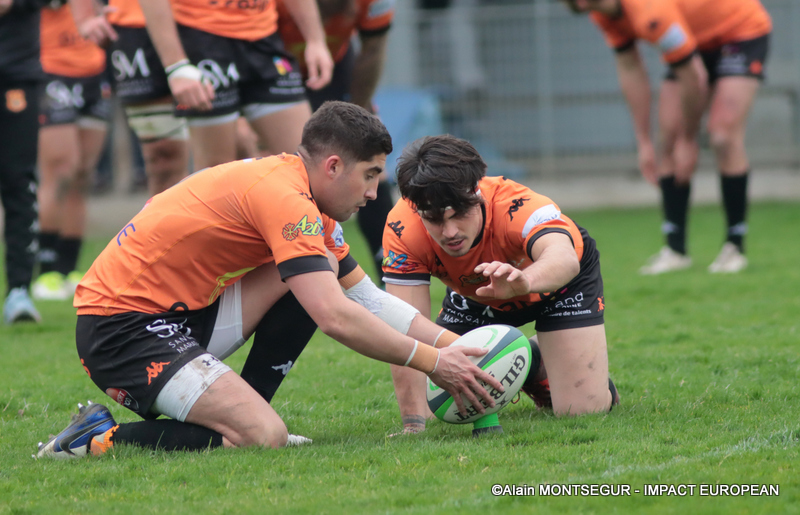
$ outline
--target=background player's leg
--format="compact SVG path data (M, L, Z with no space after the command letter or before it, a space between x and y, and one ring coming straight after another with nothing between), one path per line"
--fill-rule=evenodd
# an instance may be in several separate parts
M309 103L304 101L293 104L284 109L250 120L250 124L258 136L262 146L269 154L274 155L284 152L289 153L295 153L301 141L303 127L312 114Z

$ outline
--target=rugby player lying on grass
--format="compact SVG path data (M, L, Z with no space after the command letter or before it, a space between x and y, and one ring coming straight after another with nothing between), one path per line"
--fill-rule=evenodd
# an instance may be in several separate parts
M231 163L200 172L153 198L105 248L77 288L75 306L79 309L76 333L78 353L85 370L101 390L146 420L117 425L106 408L98 404L82 407L79 415L66 429L39 448L38 456L63 457L99 454L121 442L169 450L256 445L275 448L309 440L289 434L283 421L260 393L220 361L255 332L256 345L285 345L271 334L259 334L259 322L289 290L323 332L368 357L420 370L458 399L495 404L479 380L502 392L500 383L471 363L466 355L482 355L482 351L434 348L415 339L433 343L440 329L408 307L387 296L380 298L366 290L336 221L345 220L373 197L388 154L392 151L391 138L378 118L352 103L330 102L317 111L305 126L299 153ZM355 287L372 313L344 296L340 282L350 291ZM163 414L170 419L153 420Z

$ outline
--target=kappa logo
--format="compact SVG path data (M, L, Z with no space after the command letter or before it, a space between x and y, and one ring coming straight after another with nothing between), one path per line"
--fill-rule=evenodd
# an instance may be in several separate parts
M20 89L6 90L6 107L11 112L18 113L23 111L28 107L24 90Z
M158 377L163 370L164 366L168 365L172 362L161 362L157 363L152 361L150 366L146 367L146 369L148 376L148 385L150 385L152 380Z
M517 199L513 199L512 204L508 212L511 221L513 221L513 214L519 210L523 205L526 202L530 200L530 198L521 198Z
M293 362L294 361L290 360L288 362L282 365L272 366L271 368L282 373L282 375L286 376L293 366Z
M402 221L399 220L395 222L391 222L387 224L394 232L396 234L398 238L402 238L402 233L405 228L405 227L401 225Z
M85 365L84 360L82 357L81 360L80 360L83 367L88 376L91 378L91 373L88 367Z
M310 236L324 235L323 223L320 217L317 217L315 222L309 222L306 214L298 223L294 224L289 223L284 226L282 233L284 239L288 241L292 241L301 235Z
M603 311L605 308L604 302L604 298L602 297L598 297L598 311Z
M179 333L188 336L191 334L191 329L183 325L189 320L184 318L184 321L177 323L171 323L167 322L163 319L159 319L146 326L146 329L151 332L156 334L161 338L169 338Z

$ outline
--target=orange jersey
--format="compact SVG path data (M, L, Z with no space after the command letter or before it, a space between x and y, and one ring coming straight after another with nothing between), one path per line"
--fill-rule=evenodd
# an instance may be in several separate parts
M461 295L502 310L510 304L509 299L489 299L475 296L476 289L489 284L489 279L473 271L481 263L496 261L507 262L520 269L530 266L529 248L538 237L550 232L563 232L571 237L579 261L583 255L583 238L577 225L563 214L553 201L515 182L499 177L484 177L479 184L480 193L485 205L485 217L483 231L478 241L465 256L457 257L449 256L428 233L409 201L401 200L389 213L383 239L384 254L383 269L385 282L403 285L428 284L431 274ZM542 297L538 294L530 294L512 299L528 303L538 302Z
M344 57L349 49L351 37L356 33L382 32L388 30L393 19L395 0L355 0L356 8L352 13L339 14L324 20L324 28L328 47L336 63L340 62ZM286 8L285 2L290 0L277 0L277 4L280 34L285 46L297 59L305 73L306 68L304 59L305 41L302 34Z
M262 39L275 33L277 29L277 12L274 0L171 0L175 21L182 25L220 36L239 40L254 41Z
M111 24L123 27L134 28L146 28L145 17L137 0L109 0L108 6L114 9L107 14L107 19Z
M232 162L197 173L153 198L107 246L95 261L77 288L74 302L79 314L110 315L126 312L161 313L177 309L197 310L212 304L226 288L240 279L244 274L265 263L276 261L282 277L320 270L330 270L326 254L326 247L340 260L347 256L349 249L342 236L341 226L319 211L311 195L307 174L301 158L283 154L267 158Z
M670 64L678 63L689 57L696 49L702 51L717 48L728 43L753 39L770 33L772 26L768 13L758 0L620 0L623 14L617 18L597 12L590 13L592 19L602 30L609 46L618 49L627 47L637 39L643 39L655 45L661 50L664 61Z
M46 8L41 10L40 32L41 50L40 58L43 69L46 73L69 77L88 77L100 74L105 68L105 52L99 47L81 36L74 21L69 4L55 9Z

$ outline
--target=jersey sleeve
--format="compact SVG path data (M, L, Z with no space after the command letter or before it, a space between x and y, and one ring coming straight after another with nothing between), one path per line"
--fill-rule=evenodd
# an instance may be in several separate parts
M677 4L677 0L662 0L657 2L638 0L631 2L626 15L629 19L637 35L655 46L659 49L665 62L673 66L681 64L690 58L696 50L697 44L696 40L690 29L688 24Z
M382 264L383 281L390 284L406 285L410 286L430 284L431 272L419 252L414 252L413 248L419 246L419 239L424 235L420 233L420 223L415 223L419 219L402 199L392 210L387 217L387 223L384 229L383 242L384 256Z
M629 21L625 18L613 19L607 16L597 12L591 12L589 17L601 31L608 46L619 52L629 49L634 45L637 37Z
M291 181L274 180L271 175L261 179L250 188L243 199L243 211L245 219L264 239L275 260L282 279L296 275L316 271L332 271L327 259L325 222L322 215L308 193Z
M571 220L563 216L558 206L548 198L523 187L521 191L506 199L496 202L495 217L503 217L504 244L512 248L522 249L527 257L532 260L531 251L533 244L543 235L556 232L569 236L576 250L582 247L582 240L579 230Z
M382 34L389 30L394 16L396 0L361 0L362 5L356 27L360 35L377 35Z

